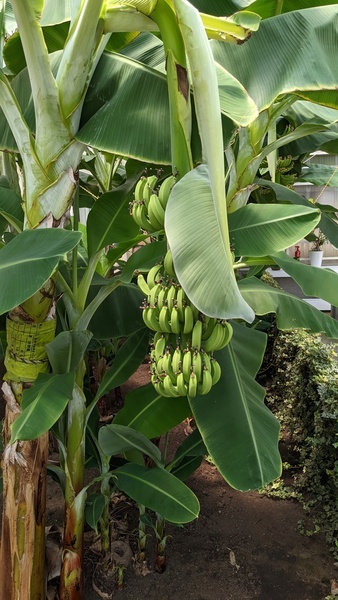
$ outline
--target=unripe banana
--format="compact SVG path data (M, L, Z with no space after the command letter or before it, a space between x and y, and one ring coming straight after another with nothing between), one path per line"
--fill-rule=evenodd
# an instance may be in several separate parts
M195 322L193 327L191 341L191 345L193 349L195 348L199 351L201 347L202 335L202 331L203 327L202 322L198 320L198 321Z
M219 350L223 348L227 345L228 345L232 338L233 332L232 326L227 321L223 321L221 325L223 328L223 340L220 346L216 348L215 349L215 350Z
M184 376L185 381L188 383L189 381L191 371L192 359L190 350L184 350L183 353L182 369Z
M169 375L166 375L166 376L163 381L164 390L169 397L179 397L180 395L177 390L177 387L173 384Z
M202 357L199 351L194 351L192 357L192 369L196 376L197 380L199 383L202 379L203 364L202 363Z
M153 340L153 345L155 349L156 344L158 340L164 337L164 338L166 337L164 333L160 332L156 332L154 335Z
M165 304L166 297L168 289L164 286L161 286L161 287L158 293L157 304L157 305L160 311L161 310Z
M177 290L177 286L173 285L171 285L168 290L166 298L168 307L170 311L171 312L173 308Z
M155 375L154 374L151 378L152 383L157 393L163 396L166 396L165 390L164 389L163 382L159 380L157 376Z
M185 300L186 298L185 293L181 287L180 287L177 292L176 297L177 304L176 305L179 313L179 317L181 322L184 322L184 312Z
M202 382L198 384L197 390L198 394L199 394L203 395L208 394L212 387L213 383L212 377L210 371L206 369L204 369L202 375Z
M183 357L181 349L178 346L174 351L172 356L172 360L171 364L174 374L177 374L182 368L182 361Z
M186 396L188 391L188 385L185 383L184 376L183 372L180 372L177 376L177 383L176 385L178 394L181 396Z
M201 352L203 367L210 371L211 371L211 360L209 354L202 349Z
M154 176L149 176L146 180L145 185L143 189L143 199L145 203L146 208L148 209L149 202L152 194L154 193L158 180L157 176L153 175Z
M209 338L214 328L217 320L211 317L204 316L203 331L202 336L202 340L205 340Z
M159 322L157 315L158 315L158 311L153 307L148 307L143 310L143 317L144 321L149 328L155 331L162 331Z
M191 308L193 315L194 321L197 321L199 319L200 315L200 313L196 306L193 303L189 302L189 304Z
M216 359L212 358L211 361L211 368L212 384L215 385L217 384L221 376L221 368L219 364Z
M152 267L149 271L147 277L147 283L150 289L151 289L158 283L157 278L162 267L162 264L157 264Z
M172 188L175 183L175 177L172 175L168 177L161 183L161 185L159 189L158 196L163 209L165 209L169 198L170 193Z
M155 230L151 225L147 218L147 214L146 214L144 202L139 202L136 207L134 218L138 225L139 223L140 228L146 231L151 233L155 231Z
M147 181L146 177L142 177L137 183L135 189L135 198L136 202L140 202L143 201L143 192L147 183Z
M166 340L164 336L163 336L156 342L155 347L155 356L156 360L159 360L160 357L163 357L166 347Z
M179 334L181 329L181 324L179 318L178 309L175 307L173 307L170 314L170 321L171 331L175 334ZM168 309L169 311L169 306Z
M197 387L198 385L197 378L194 372L191 372L190 374L188 388L188 395L193 398L194 397L196 396L197 392Z
M156 231L164 229L164 213L163 208L159 209L159 202L158 198L156 194L152 194L150 198L149 203L147 208L148 214L148 218L152 227L154 227ZM163 216L162 214L163 211Z
M203 341L203 347L206 352L210 352L215 350L219 348L222 343L224 339L224 331L222 326L220 323L216 323L216 324L209 338Z
M194 325L194 320L193 313L191 308L188 304L184 309L184 322L183 333L187 334L192 332Z
M137 282L138 286L143 293L147 296L149 296L151 291L147 283L142 274L139 274L137 280Z
M160 311L159 316L159 324L161 328L162 331L169 333L171 332L170 319L170 314L169 310L167 306L163 306Z
M158 304L158 295L162 287L160 283L156 284L150 289L150 292L148 296L148 300L149 304L153 306Z
M174 268L171 250L169 249L166 253L164 259L164 269L167 274L173 277L175 277L176 276Z

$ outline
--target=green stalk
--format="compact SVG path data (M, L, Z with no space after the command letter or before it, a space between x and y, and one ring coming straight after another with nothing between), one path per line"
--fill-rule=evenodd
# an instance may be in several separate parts
M58 149L68 144L70 140L70 136L61 116L57 86L51 70L48 52L40 24L36 16L33 3L26 0L12 0L12 5L18 27L27 65L32 91L36 123L36 152L45 165L49 163L58 152Z
M60 600L83 600L83 560L84 538L84 510L86 495L84 487L85 441L85 411L86 399L82 390L84 370L84 364L81 363L77 370L75 385L72 398L68 405L67 454L65 469L66 478L65 493L65 522L62 565L60 581Z
M104 19L104 12L103 8L105 4L105 0L83 0L79 12L72 25L68 37L66 45L64 49L56 80L59 88L59 100L62 112L66 119L70 118L84 97L84 94L87 89L92 69L96 50L102 38Z
M276 1L275 16L276 16L281 14L282 12L284 0L278 0Z
M191 116L190 87L188 79L184 42L177 22L176 15L165 0L158 0L157 6L150 16L159 27L164 46L166 57L168 91L169 95L171 142L172 164L173 172L177 174L179 179L193 168L190 142L191 134Z

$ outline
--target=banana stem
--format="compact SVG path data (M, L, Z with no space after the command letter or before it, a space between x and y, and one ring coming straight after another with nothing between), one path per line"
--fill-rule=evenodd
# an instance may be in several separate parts
M172 168L178 179L182 177L193 168L193 163L190 144L191 132L191 116L190 87L188 79L184 43L177 21L175 13L165 0L158 0L155 10L151 13L151 17L159 27L165 50L170 113Z

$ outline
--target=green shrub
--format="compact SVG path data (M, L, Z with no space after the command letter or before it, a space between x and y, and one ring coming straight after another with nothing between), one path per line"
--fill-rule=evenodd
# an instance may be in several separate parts
M281 422L283 434L290 438L299 456L298 464L300 468L294 480L293 489L302 500L304 507L309 513L314 524L314 531L323 531L336 554L338 550L338 362L332 345L324 344L319 336L314 336L302 331L295 331L271 336L265 361L260 380L267 387L267 402Z

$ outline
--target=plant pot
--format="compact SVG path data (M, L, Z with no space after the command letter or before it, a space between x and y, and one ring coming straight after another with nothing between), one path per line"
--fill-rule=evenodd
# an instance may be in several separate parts
M310 251L309 255L310 261L310 263L312 266L321 267L322 263L323 255L323 250L318 250L314 251Z

